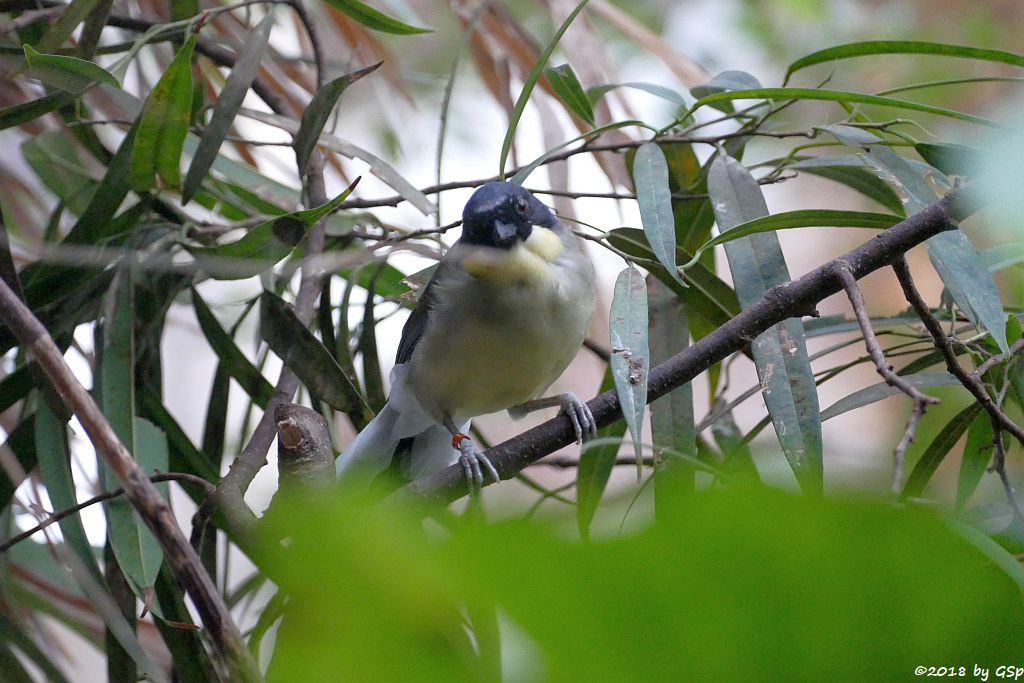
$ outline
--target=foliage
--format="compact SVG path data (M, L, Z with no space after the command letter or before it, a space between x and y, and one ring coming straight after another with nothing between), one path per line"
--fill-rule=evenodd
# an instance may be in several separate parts
M880 345L850 315L813 317L798 309L724 358L705 356L663 397L652 372L688 349L705 349L744 312L786 290L790 230L856 228L859 243L926 211L960 185L995 206L1019 187L1018 126L978 95L1015 87L1024 56L992 47L903 39L850 42L799 55L773 87L740 70L708 74L644 25L604 1L525 10L494 0L428 27L400 2L386 12L356 0L217 5L172 0L170 9L145 1L128 17L104 0L33 4L1 0L0 53L11 77L0 83L2 237L0 315L5 477L1 477L0 679L72 678L60 649L46 647L36 616L49 615L106 654L110 680L239 678L247 669L231 631L191 624L209 605L180 586L182 567L214 580L235 621L255 622L244 641L279 680L495 680L493 651L503 648L509 680L882 679L908 676L916 664L1008 663L1022 619L1024 519L1015 497L1024 393L1019 292L1024 238L983 213L985 234L947 224L924 247L943 290L930 307L870 320ZM491 178L455 177L443 166L448 127L473 140L486 106L505 115L504 129L487 131L486 171L537 190L584 239L617 260L607 335L588 344L602 365L601 396L624 406L569 465L574 478L559 487L523 468L558 445L542 443L518 461L512 521L483 524L473 515L433 509L430 533L396 502L388 513L336 492L302 501L277 499L265 521L243 499L271 446L275 406L296 396L329 419L337 448L384 403L390 317L405 315L429 276L406 256L436 257L458 222L443 223L464 191ZM914 414L891 438L893 462L889 502L832 500L844 483L829 470L841 453L821 423L900 394L886 405ZM198 506L192 538L199 559L171 557L134 482L84 439L99 426L117 436L147 475L181 488ZM69 415L68 391L9 315L20 299L90 387L103 416ZM395 112L441 106L433 186L412 182L402 156L423 146L418 131L394 125ZM191 319L217 370L211 385L187 386L190 355L169 342L175 318ZM657 55L679 83L620 81L605 57L616 49ZM773 212L765 188L810 177L860 204L851 211L828 196L798 190L801 208ZM855 67L870 60L952 70L942 81L898 79L879 89ZM817 388L854 368L877 369L884 379L822 407ZM183 425L171 396L184 390L207 411L201 426ZM627 211L594 227L574 219L610 196ZM62 513L41 543L16 536L49 508ZM460 61L475 65L471 112L459 111ZM102 542L77 514L96 503L106 511ZM770 491L777 459L801 495ZM755 425L736 415L757 392L765 400ZM242 554L256 563L252 577L239 584L230 569ZM609 484L618 465L637 468L636 485ZM916 391L945 401L923 415ZM601 176L585 176L582 159L593 160ZM416 75L451 70L424 86ZM746 354L757 374L731 364Z

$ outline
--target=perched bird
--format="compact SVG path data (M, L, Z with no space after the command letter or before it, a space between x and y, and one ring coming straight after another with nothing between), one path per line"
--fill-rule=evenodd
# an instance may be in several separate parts
M467 434L470 418L507 409L514 419L541 408L558 406L572 419L578 443L597 429L587 405L571 393L542 397L566 368L582 344L595 310L595 278L593 266L577 238L533 194L516 184L493 181L478 188L464 207L461 237L444 256L404 327L391 377L391 391L387 404L339 457L336 470L340 479L357 475L369 478L396 466L401 479L414 480L459 462L472 492L483 484L485 472L494 482L500 478L496 470Z

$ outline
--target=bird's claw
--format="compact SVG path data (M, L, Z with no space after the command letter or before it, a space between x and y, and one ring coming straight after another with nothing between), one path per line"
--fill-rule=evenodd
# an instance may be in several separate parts
M471 495L478 494L485 481L485 472L495 482L500 481L500 476L494 466L486 456L481 452L472 439L459 433L453 440L453 445L461 452L458 461L463 470Z
M570 393L565 396L562 410L570 419L573 425L577 444L582 444L585 440L595 437L597 433L597 426L593 415L587 403Z

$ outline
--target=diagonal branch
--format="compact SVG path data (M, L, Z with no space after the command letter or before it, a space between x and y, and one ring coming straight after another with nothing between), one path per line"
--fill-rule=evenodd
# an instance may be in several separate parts
M813 314L818 303L829 296L843 290L843 285L835 270L837 261L844 262L855 279L892 264L912 248L939 233L957 228L957 222L979 209L978 199L967 185L952 191L943 198L837 259L826 263L798 279L769 290L761 299L713 332L653 369L649 376L648 403L687 383L718 362L745 347L754 337L787 318ZM559 416L488 450L486 454L504 478L510 478L523 467L576 440L570 421L566 416ZM416 504L446 503L467 494L465 479L457 465L407 485L392 497ZM588 402L599 428L622 418L621 408L614 391L607 391Z
M215 659L230 680L255 681L261 680L260 672L249 653L224 601L176 522L168 504L140 468L117 436L91 396L74 375L46 329L4 281L0 278L0 318L18 340L23 350L32 355L49 378L72 413L76 415L99 454L121 484L127 497L160 544L164 557L181 587L191 596L213 645Z
M896 373L885 357L872 328L870 319L867 313L863 295L847 264L841 260L836 260L835 271L840 280L852 306L868 351L879 373L886 383L904 393L914 401L915 405L907 424L902 438L894 450L894 464L891 487L893 493L898 493L902 482L905 451L913 440L916 429L929 404L939 403L939 399L924 394Z

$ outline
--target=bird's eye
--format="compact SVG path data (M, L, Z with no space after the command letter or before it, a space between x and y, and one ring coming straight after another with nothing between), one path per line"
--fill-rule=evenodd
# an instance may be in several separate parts
M514 203L514 207L515 211L521 215L525 215L529 212L529 207L528 203L525 199L521 198L517 198Z

